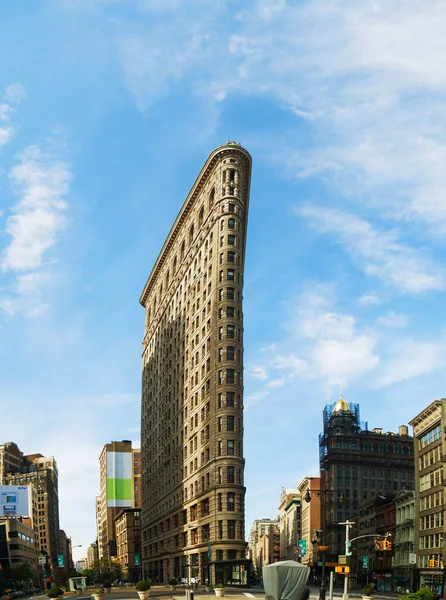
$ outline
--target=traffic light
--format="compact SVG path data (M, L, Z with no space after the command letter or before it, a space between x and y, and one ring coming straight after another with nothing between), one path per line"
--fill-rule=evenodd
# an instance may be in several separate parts
M382 548L383 550L387 550L388 548L388 542L387 540L383 540L382 543Z
M387 550L392 551L392 543L391 541L387 541Z
M433 568L436 567L436 560L432 558L433 559L429 559L428 564L428 566Z

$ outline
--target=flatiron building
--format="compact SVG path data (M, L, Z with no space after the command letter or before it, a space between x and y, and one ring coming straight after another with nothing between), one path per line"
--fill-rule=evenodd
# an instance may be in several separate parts
M173 577L183 581L193 578L203 583L246 584L247 567L244 524L243 391L243 323L242 300L247 222L252 158L238 143L229 142L211 153L187 197L168 235L140 297L145 313L143 348L141 447L142 457L142 558L143 576L155 582L166 582Z

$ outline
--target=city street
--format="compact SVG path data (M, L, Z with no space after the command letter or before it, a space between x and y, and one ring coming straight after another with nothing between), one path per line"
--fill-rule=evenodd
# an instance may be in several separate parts
M183 600L185 597L185 589L178 587L173 592L166 586L156 586L151 588L150 596L149 600L157 598L170 598L174 600ZM265 594L263 588L257 587L251 588L226 588L225 597L240 598L264 598ZM123 600L129 598L136 600L138 599L135 589L115 588L107 596L107 600ZM208 600L216 597L213 592L206 592L201 586L198 590L194 590L194 600ZM378 600L394 600L399 597L397 593L393 594L389 593L376 593L374 597ZM319 596L319 588L314 586L310 586L310 600L318 600ZM351 590L349 594L349 598L362 598L361 590ZM342 597L344 591L340 588L335 588L333 597L337 599ZM72 596L80 600L90 600L92 595L86 593L79 596ZM327 599L329 598L327 589Z

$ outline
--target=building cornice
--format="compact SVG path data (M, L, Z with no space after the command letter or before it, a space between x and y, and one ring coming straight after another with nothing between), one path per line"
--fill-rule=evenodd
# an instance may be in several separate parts
M444 399L440 400L435 400L422 411L408 423L413 427L419 425L426 419L434 413L439 408L441 408L442 402Z
M191 211L196 198L203 188L208 180L209 175L212 171L217 163L225 154L232 155L239 152L249 164L249 168L244 170L244 179L243 192L245 196L243 199L247 204L249 197L249 186L252 160L250 154L243 148L239 145L234 143L228 143L214 150L209 156L200 173L194 183L169 233L157 259L140 297L140 304L145 307L145 302L171 248L177 238L178 234Z

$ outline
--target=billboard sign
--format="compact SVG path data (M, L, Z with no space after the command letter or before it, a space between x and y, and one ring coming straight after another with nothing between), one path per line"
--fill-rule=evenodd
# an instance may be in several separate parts
M31 513L30 508L30 501L29 486L0 485L0 517L29 517Z
M107 452L106 463L107 474L106 485L107 507L111 508L116 507L132 507L133 501L133 486L132 463L132 452Z
M64 555L62 554L58 554L57 557L58 566L59 568L63 568L64 566Z
M307 543L305 539L299 539L298 542L298 547L300 550L300 555L301 557L305 557L307 552Z

